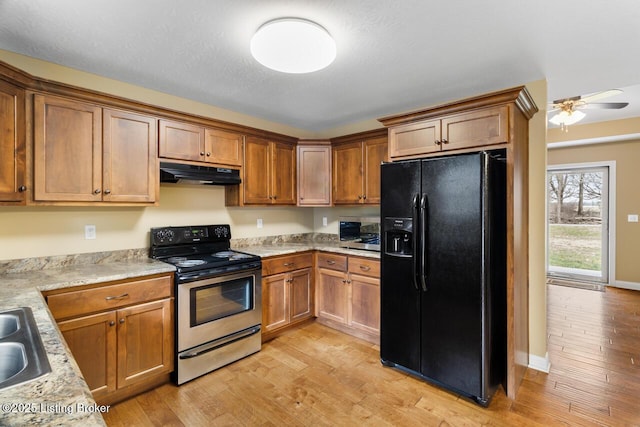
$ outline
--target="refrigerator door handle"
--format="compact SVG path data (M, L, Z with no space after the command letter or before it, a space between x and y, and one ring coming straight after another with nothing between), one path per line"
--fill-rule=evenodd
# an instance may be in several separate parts
M420 249L419 253L420 261L420 280L423 292L427 292L426 265L426 261L427 251L426 244L428 227L427 226L427 194L423 193L420 202Z
M420 196L417 192L413 198L412 223L412 233L414 241L414 247L412 251L413 263L413 280L416 290L419 290L418 279L420 273L418 260L419 236L418 218L419 208L419 204Z

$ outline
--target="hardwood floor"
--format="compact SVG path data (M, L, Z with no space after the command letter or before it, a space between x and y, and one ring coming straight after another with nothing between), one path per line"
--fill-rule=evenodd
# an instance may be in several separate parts
M261 352L179 387L168 384L112 407L104 416L108 426L347 426L355 425L396 426L618 426L640 426L640 292L608 288L605 293L550 285L548 289L548 330L551 370L549 374L529 370L515 401L509 400L500 389L486 409L395 370L380 366L378 347L314 323L265 343Z

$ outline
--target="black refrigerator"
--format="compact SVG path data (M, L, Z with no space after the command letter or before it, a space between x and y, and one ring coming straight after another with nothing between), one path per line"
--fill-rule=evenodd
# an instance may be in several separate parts
M380 351L382 363L402 370L487 406L498 385L504 382L506 371L506 173L505 150L491 151L388 163L381 165L381 208L382 230L381 253L381 324Z

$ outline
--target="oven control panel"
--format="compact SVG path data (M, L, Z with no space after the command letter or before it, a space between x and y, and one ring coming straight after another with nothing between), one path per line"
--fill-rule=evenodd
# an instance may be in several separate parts
M163 246L201 242L213 242L226 241L231 238L230 226L226 224L222 225L187 226L171 227L166 227L152 228L150 234L151 246Z

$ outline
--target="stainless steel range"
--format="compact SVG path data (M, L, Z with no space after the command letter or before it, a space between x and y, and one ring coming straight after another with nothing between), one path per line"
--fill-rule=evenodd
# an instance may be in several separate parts
M199 226L165 227L151 229L150 257L176 266L175 284L176 288L176 349L174 381L179 385L261 350L261 260L258 256L230 250L231 231L229 225L204 225Z

